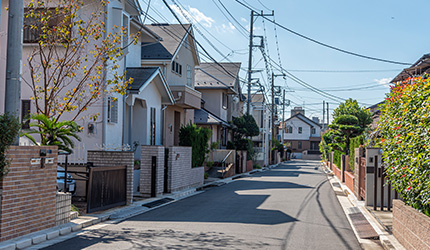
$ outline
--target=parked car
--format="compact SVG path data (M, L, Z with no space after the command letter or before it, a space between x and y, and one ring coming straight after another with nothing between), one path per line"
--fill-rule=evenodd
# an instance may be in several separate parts
M57 191L60 192L64 192L65 173L65 169L63 167L59 166L57 166ZM76 182L73 177L69 174L67 174L67 179L66 192L68 192L72 193L72 196L76 191Z

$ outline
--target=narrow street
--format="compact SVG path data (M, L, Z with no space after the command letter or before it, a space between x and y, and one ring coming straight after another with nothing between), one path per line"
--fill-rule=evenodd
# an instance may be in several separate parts
M198 195L193 196L129 219L120 223L106 226L100 229L89 232L45 249L207 249L360 249L359 244L325 175L319 167L319 161L310 161L294 160L279 167L247 178L242 178L224 186L210 188Z

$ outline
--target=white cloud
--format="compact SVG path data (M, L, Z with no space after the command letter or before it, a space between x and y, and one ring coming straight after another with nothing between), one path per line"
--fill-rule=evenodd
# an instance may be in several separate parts
M234 25L230 22L229 21L229 26L231 30L235 30L236 29Z
M389 84L392 79L393 78L382 78L380 79L374 79L374 81L381 85L385 86L389 86Z
M246 19L242 17L241 16L241 21L245 23L248 23L247 19Z
M196 8L195 8L188 6L188 11L186 10L182 10L177 6L173 4L169 6L174 10L181 20L183 22L184 22L188 23L190 19L191 21L199 23L208 28L212 27L212 24L216 21L210 17L206 16L206 15Z

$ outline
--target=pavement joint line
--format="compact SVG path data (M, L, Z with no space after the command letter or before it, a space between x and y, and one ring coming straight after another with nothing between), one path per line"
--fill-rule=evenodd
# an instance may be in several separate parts
M165 195L151 199L147 199L143 201L139 201L135 202L130 205L114 209L108 212L86 216L80 216L77 218L72 220L68 223L43 230L0 243L0 250L5 250L24 249L29 250L45 248L86 233L92 230L99 229L112 224L116 224L135 216L154 210L173 203L205 192L199 189L217 182L228 184L242 179L237 176L244 177L252 177L252 174L266 172L281 165L277 164L260 169L256 169L249 172L240 174L213 182L201 185L200 187L183 190L176 193ZM166 197L175 199L174 200L156 207L150 208L143 207L143 205ZM114 218L116 214L129 210L130 212L125 215L125 216Z
M348 196L344 197L336 195L353 230L359 242L365 244L367 243L363 241L370 241L368 240L360 239L357 232L350 219L347 215L349 214L348 210L341 201L343 199L347 199L352 207L357 207L379 236L379 240L383 248L389 250L393 249L398 250L403 250L405 249L392 234L387 231L381 226L377 220L363 205L359 204L360 203L346 185L344 184L334 175L327 174L327 178L328 178L333 190L337 189L346 190L348 191ZM332 171L323 163L320 165L331 173ZM340 183L340 188L333 186L334 181Z

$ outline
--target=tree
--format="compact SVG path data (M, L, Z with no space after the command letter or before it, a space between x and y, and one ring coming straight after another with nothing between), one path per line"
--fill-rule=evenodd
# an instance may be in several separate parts
M31 0L26 7L24 32L31 38L35 44L33 51L29 55L26 66L29 70L29 78L23 78L24 82L30 87L37 113L58 121L63 114L69 113L72 121L76 120L80 115L103 96L112 93L125 93L131 81L125 79L125 72L118 73L118 61L123 55L123 44L130 39L133 43L137 43L137 35L128 37L128 29L115 26L111 33L106 31L105 17L107 13L104 9L108 2L107 0L86 2L84 9L84 0ZM99 114L91 114L91 118L96 119Z
M323 135L323 139L324 143L328 144L331 148L342 152L349 156L351 138L361 135L367 128L372 121L370 111L369 111L363 107L359 107L359 106L356 100L348 99L343 103L338 106L334 111L333 116L334 120L329 126L330 129Z
M6 113L0 115L0 181L8 172L8 168L9 162L6 157L6 152L8 148L14 141L17 137L19 132L20 126L18 119L14 116Z
M247 156L248 160L252 159L254 153L253 144L252 140L245 137L259 136L260 132L259 128L253 116L249 114L245 114L240 117L233 117L232 125L233 127L233 149L240 150L247 150Z
M56 121L54 117L49 118L43 114L36 114L32 116L32 119L36 121L35 123L30 123L30 127L37 127L39 130L34 130L24 133L23 135L30 139L33 143L37 145L36 140L29 134L39 134L41 138L41 145L47 145L58 146L58 149L71 153L75 143L71 139L72 137L79 141L81 141L77 134L80 132L80 128L75 122L71 121Z
M208 142L212 133L211 129L201 127L197 127L196 124L191 124L184 126L180 127L179 136L179 146L192 146L192 167L197 167L202 166L206 158L206 154L210 153Z

